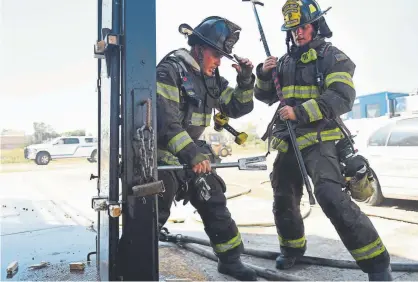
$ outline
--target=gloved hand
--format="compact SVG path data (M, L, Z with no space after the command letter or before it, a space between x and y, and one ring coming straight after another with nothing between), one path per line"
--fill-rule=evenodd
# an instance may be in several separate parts
M209 160L205 160L193 166L192 169L194 173L199 174L204 173L202 174L209 173L211 171L211 167L210 162Z
M251 79L251 77L253 73L253 66L252 62L248 59L246 58L242 58L234 54L235 59L238 61L239 65L235 64L232 64L232 67L236 69L237 72L239 77L244 81L252 80Z
M271 73L272 69L276 67L277 63L277 57L271 56L267 58L266 59L263 64L261 71L263 75L267 75Z

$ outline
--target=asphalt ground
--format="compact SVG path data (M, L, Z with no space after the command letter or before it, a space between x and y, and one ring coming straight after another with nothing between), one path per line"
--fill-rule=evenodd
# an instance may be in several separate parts
M86 271L76 273L69 271L69 262L86 261L87 253L95 250L95 224L97 215L91 208L91 197L97 194L96 181L89 181L90 174L96 172L96 165L86 161L65 164L53 163L47 166L38 166L34 164L14 165L3 165L0 175L1 222L1 278L11 280L97 280L94 258L92 264L86 264ZM269 171L255 172L245 172L232 168L217 171L224 177L228 187L227 196L232 196L242 193L246 195L228 199L228 206L234 219L238 224L246 246L268 250L279 251L279 246L271 211L272 207L271 190L268 180ZM392 262L418 262L418 248L415 244L418 233L418 225L400 221L384 219L383 217L394 217L400 219L418 219L418 203L411 201L387 200L382 207L375 208L360 205L364 211L379 215L370 217L392 256ZM160 247L160 268L161 280L188 277L193 280L234 280L216 272L216 263L169 244L165 244ZM318 206L313 206L309 216L304 220L308 246L306 255L337 259L352 259L339 239L338 235L329 221ZM171 221L166 225L171 232L206 238L200 218L189 204L184 207L178 202L172 211ZM285 273L299 275L312 280L366 280L367 276L359 270L349 270L310 265L299 265ZM243 256L244 261L275 270L274 262L252 257ZM19 261L19 271L12 277L7 279L6 272L7 265L14 260ZM394 273L394 279L406 281L418 280L418 273ZM42 269L30 270L29 266L45 261L50 264ZM272 161L269 156L268 162L270 170ZM303 209L309 209L309 205L305 203ZM237 159L231 156L227 161ZM173 268L173 262L178 263Z

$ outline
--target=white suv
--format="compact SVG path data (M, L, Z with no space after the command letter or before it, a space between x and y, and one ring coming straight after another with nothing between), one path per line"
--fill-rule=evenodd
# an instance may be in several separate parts
M35 144L27 146L24 150L24 158L34 160L36 164L41 165L47 165L52 159L75 158L87 157L90 162L95 162L97 154L97 138L86 136L70 136L66 137L59 137L52 140L46 143L40 144Z
M418 115L411 115L393 118L374 128L374 130L364 138L366 142L365 146L359 150L370 162L372 168L376 172L379 184L376 192L370 200L370 205L378 205L383 201L384 197L389 198L407 199L418 200Z

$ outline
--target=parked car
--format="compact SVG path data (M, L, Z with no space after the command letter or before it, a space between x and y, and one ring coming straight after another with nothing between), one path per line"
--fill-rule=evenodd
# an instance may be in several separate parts
M75 158L86 158L91 162L96 162L97 152L97 138L86 136L72 136L68 137L59 137L52 140L46 143L40 144L35 144L27 146L24 150L24 157L27 159L34 160L36 164L41 165L47 165L52 159Z
M384 198L390 198L418 200L418 115L412 115L393 118L382 124L379 124L365 139L365 143L358 152L364 155L368 160L377 177L376 186L376 192L369 200L369 205L378 205L382 202Z

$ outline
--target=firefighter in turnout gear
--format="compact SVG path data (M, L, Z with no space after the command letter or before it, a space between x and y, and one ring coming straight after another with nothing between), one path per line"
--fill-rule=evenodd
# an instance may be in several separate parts
M283 269L292 267L297 259L305 253L307 246L300 209L303 185L303 180L284 120L289 120L295 131L297 145L302 154L304 164L314 184L314 194L323 211L334 226L344 244L363 272L368 273L370 281L381 280L391 280L390 257L378 233L370 220L342 189L345 185L341 170L336 143L344 137L339 116L350 111L357 94L352 80L356 66L348 56L324 39L333 36L323 17L326 11L322 11L314 0L288 0L282 8L284 23L281 29L287 33L286 42L288 52L278 60L274 57L270 57L256 67L256 78L255 98L267 104L273 104L279 100L277 96L272 77L272 69L277 68L282 93L286 105L280 105L279 116L274 122L274 126L270 133L271 147L278 151L270 177L274 194L273 211L282 253L276 260L276 268Z
M176 171L159 171L158 178L164 182L165 192L158 198L159 214L159 225L161 229L168 219L173 201L184 200L184 205L188 200L194 206L203 220L205 231L210 239L214 251L218 257L218 271L240 280L257 280L256 273L241 262L240 257L243 250L243 243L239 231L226 206L225 183L210 166L210 163L219 161L208 144L198 139L211 121L212 113L215 109L232 118L238 118L251 112L253 108L253 93L255 81L252 63L247 59L234 56L238 64L231 65L237 70L237 87L231 87L226 79L220 76L218 70L223 56L233 60L232 49L239 38L240 27L224 18L214 16L204 19L194 30L186 24L180 25L179 31L187 37L191 50L179 49L167 54L157 66L157 108L158 164L163 165L189 164L192 170Z

